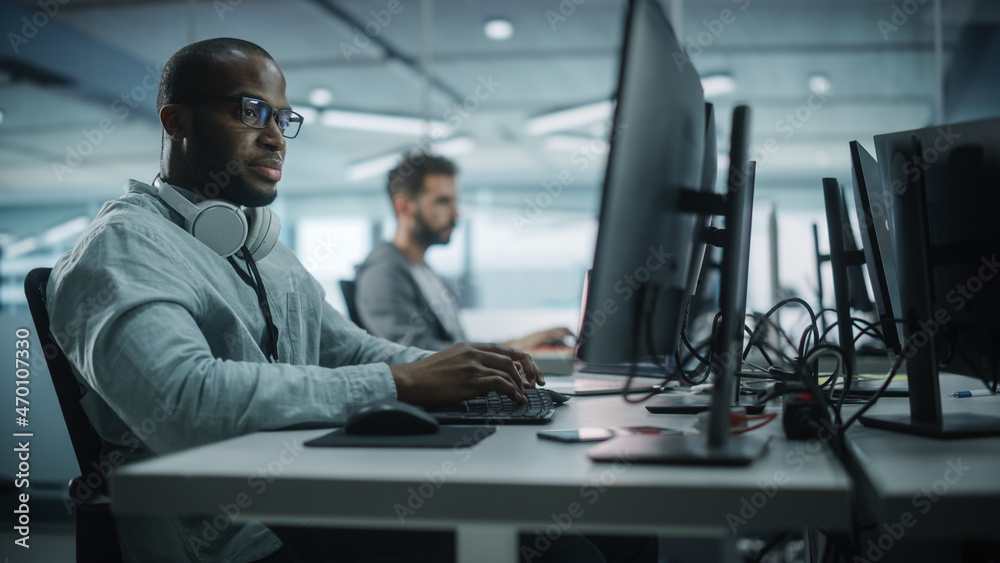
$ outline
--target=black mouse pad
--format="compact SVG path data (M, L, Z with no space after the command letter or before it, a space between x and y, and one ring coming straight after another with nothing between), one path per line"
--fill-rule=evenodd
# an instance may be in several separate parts
M372 436L347 434L342 427L318 438L305 442L305 446L322 447L375 447L398 448L454 448L469 447L478 443L496 431L495 426L444 426L437 433L431 434L407 435L396 435L390 436L382 435Z

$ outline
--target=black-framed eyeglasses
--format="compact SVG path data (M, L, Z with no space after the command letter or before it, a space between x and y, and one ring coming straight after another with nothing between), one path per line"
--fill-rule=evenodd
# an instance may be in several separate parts
M210 99L240 102L241 106L240 116L243 123L250 127L258 129L266 128L269 122L273 118L277 124L283 136L290 139L296 137L304 120L301 115L289 109L275 109L265 101L245 96L233 96L199 95L178 100L177 104L188 99Z

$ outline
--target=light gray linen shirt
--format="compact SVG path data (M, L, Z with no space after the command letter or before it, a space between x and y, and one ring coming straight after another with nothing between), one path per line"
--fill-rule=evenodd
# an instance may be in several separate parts
M372 336L342 317L325 300L325 292L286 245L279 243L258 265L278 332L278 363L270 364L262 350L269 344L266 323L255 293L228 262L185 231L183 218L163 203L151 185L130 179L125 185L126 195L106 203L72 250L58 260L48 284L47 308L53 332L84 388L83 409L105 444L104 462L113 466L257 431L299 425L337 425L364 402L397 396L389 365L413 362L428 355L428 351L405 347ZM116 525L127 561L155 562L164 561L248 562L265 556L281 546L276 537L259 522L239 526L217 518L218 514L196 519L165 514L149 516L116 515ZM248 484L247 493L252 501L258 490ZM234 498L220 498L220 503L233 503Z

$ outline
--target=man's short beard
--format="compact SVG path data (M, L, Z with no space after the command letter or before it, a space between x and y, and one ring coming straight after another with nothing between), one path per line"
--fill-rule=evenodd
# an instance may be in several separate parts
M277 190L267 193L259 193L246 181L246 167L241 163L236 174L229 173L233 163L226 160L224 156L213 151L209 143L192 143L190 149L183 157L184 167L191 172L194 185L181 187L191 190L208 199L222 199L241 206L250 207L264 207L276 200Z
M208 199L222 199L241 206L250 207L261 207L269 205L276 199L277 190L267 193L260 193L249 184L244 176L245 172L245 167L234 175L230 175L227 170L227 166L215 164L217 160L206 158L202 155L196 156L192 155L185 158L185 165L189 170L196 171L194 177L194 185L181 187L191 190ZM223 182L213 179L212 174ZM219 170L213 170L214 166Z
M445 236L440 232L445 230L445 227L438 231L433 230L425 220L419 208L415 214L415 220L413 232L415 239L423 246L428 247L437 244L448 244L451 238ZM450 228L455 225L449 225Z

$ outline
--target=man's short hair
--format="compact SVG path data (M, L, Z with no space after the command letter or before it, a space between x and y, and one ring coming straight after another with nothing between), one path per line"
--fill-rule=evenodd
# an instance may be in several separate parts
M429 155L421 151L414 151L404 154L402 162L388 173L388 191L391 199L398 194L404 195L413 201L420 195L424 188L424 181L427 175L444 175L454 177L458 171L457 167L452 161L440 156Z
M214 38L190 44L177 51L165 64L161 77L157 100L157 111L165 105L170 104L189 96L205 94L202 90L203 86L209 79L209 66L216 56L231 51L238 51L264 57L273 61L273 57L260 46L244 40L233 38Z

